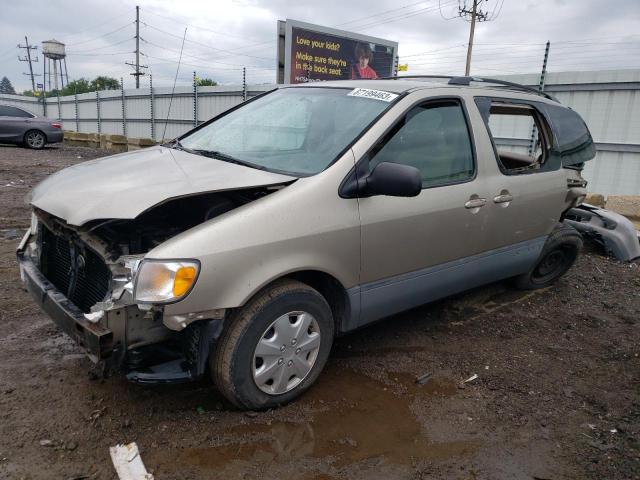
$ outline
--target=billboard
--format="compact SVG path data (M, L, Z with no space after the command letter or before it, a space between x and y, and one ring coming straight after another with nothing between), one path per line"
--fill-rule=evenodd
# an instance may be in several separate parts
M327 80L364 79L373 79L395 75L398 43L391 41L288 19L278 23L278 83L302 83Z

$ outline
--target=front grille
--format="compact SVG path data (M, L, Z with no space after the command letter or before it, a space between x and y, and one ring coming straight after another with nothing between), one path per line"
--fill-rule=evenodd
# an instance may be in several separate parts
M90 312L91 307L96 303L104 299L108 291L111 278L111 273L104 261L93 251L80 242L54 233L41 224L42 230L42 251L40 264L43 275L74 304L85 313Z

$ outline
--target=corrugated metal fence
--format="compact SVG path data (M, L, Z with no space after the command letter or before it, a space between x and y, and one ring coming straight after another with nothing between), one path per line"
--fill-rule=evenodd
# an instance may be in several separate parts
M176 87L173 97L171 87L162 87L100 91L69 96L48 98L45 106L35 98L13 95L0 95L0 103L18 106L47 117L62 121L64 130L93 133L120 134L136 138L150 138L157 140L173 138L184 133L214 116L242 102L246 96L242 87L214 86L216 87ZM246 99L275 88L270 85L261 85L247 88ZM168 117L169 105L171 110Z
M586 165L584 175L590 181L589 190L605 194L640 195L640 82L640 70L620 70L589 72L560 72L547 74L545 90L582 115L590 129L597 146L597 158ZM46 116L62 120L65 130L119 134L135 137L144 137L158 140L177 136L212 117L243 101L245 94L241 87L177 87L172 101L170 88L110 90L64 97L47 99ZM0 102L20 106L39 114L45 114L43 105L33 98L10 95L0 95ZM540 76L533 74L499 77L512 81L537 87ZM513 145L528 145L530 131L525 128L504 141ZM246 98L252 97L275 87L268 85L248 87ZM165 126L170 101L171 113Z

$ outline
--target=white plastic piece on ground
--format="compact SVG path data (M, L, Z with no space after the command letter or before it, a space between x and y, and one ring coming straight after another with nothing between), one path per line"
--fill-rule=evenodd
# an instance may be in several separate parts
M119 479L122 480L154 480L153 474L148 473L144 465L140 456L137 444L133 442L125 445L120 444L110 448L110 454Z
M472 381L478 378L478 376L477 374L473 374L472 376L465 380L464 379L464 383L467 383Z

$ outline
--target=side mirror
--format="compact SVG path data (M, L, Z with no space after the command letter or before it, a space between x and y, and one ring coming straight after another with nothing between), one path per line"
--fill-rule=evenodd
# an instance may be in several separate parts
M360 190L360 194L364 196L375 196L379 195L403 197L414 197L420 194L422 187L422 181L420 171L416 168L411 166L387 162L382 162L375 167L371 174L361 181Z

